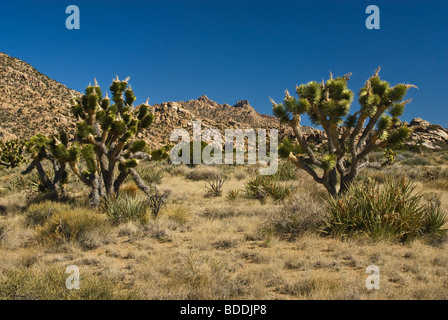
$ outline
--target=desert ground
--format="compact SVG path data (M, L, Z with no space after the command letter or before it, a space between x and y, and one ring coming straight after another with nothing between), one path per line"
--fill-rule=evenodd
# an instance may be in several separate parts
M132 181L127 182L120 194L130 213L140 212L137 217L114 219L113 206L103 203L98 210L90 209L87 190L75 177L69 176L65 199L58 201L49 200L35 189L39 181L36 174L20 175L25 166L0 171L0 204L3 211L0 217L0 299L448 299L448 245L446 237L433 242L423 237L407 242L385 237L376 238L360 235L350 237L329 235L322 232L322 223L328 216L328 197L323 187L317 185L310 176L286 163L280 164L286 178L277 183L291 191L276 197L269 196L249 197L248 184L258 173L257 166L180 166L152 161L142 165L139 170L143 179L160 193L168 195L165 205L156 215L145 206L143 214L137 207L145 198ZM438 197L443 211L448 212L448 157L444 151L417 154L409 151L398 151L397 161L391 167L377 168L383 156L381 152L371 154L371 165L361 172L359 179L369 177L381 185L388 176L397 179L404 176L417 186L415 191ZM79 266L80 290L66 289L66 268L71 265ZM379 289L367 290L366 285L366 267L376 265L380 272ZM223 177L222 195L214 197L205 183L217 176Z

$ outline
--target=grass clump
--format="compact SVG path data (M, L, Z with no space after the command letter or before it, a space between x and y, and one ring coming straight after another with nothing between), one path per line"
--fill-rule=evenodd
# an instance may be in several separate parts
M293 164L289 162L285 162L287 163L283 163L279 164L277 172L273 175L273 179L277 181L285 181L296 180L297 178L297 167Z
M264 200L269 196L273 197L276 201L280 201L284 199L289 196L293 192L293 188L291 184L286 184L277 180L275 176L266 176L259 175L248 179L245 185L245 189L247 197L255 199Z
M308 232L314 232L323 227L323 223L326 216L327 209L323 203L314 199L311 194L306 192L295 195L285 201L280 209L275 211L268 221L264 231L270 231L282 237L285 237L292 240L293 239Z
M94 211L81 208L76 208L74 209L61 211L54 214L51 218L47 220L43 226L37 229L37 237L40 242L48 243L57 245L70 242L82 244L86 242L91 242L93 235L101 238L107 234L107 230L105 222L105 217Z
M64 269L60 268L51 268L41 272L23 267L18 269L8 270L3 275L0 288L0 299L13 300L103 300L122 299L137 298L136 294L132 292L123 292L113 280L105 276L95 276L88 274L81 273L79 290L68 290L66 287L66 280L69 274L66 274Z
M27 227L32 227L43 226L47 220L57 213L70 210L71 208L69 205L57 202L49 201L45 201L40 203L31 204L26 211L24 217L24 222Z
M119 195L106 198L102 201L101 210L116 224L132 221L135 221L143 223L147 222L147 207L148 205L146 201L137 196L132 196L128 194L121 194Z
M415 156L402 161L402 164L413 166L427 166L431 164L431 161L424 157L420 156Z
M193 168L187 173L185 177L190 180L195 181L199 181L204 180L204 181L217 179L221 176L221 172L217 169L213 167L207 166L198 166Z
M431 239L438 239L443 237L447 230L442 227L448 222L446 214L442 211L440 202L433 200L425 201L424 195L414 192L415 188L414 184L405 178L397 180L387 179L383 187L380 186L371 179L367 179L351 186L344 196L330 199L329 217L326 221L325 233L336 236L352 236L362 234L375 238L385 237L397 239L402 242L407 242L421 236L425 236Z

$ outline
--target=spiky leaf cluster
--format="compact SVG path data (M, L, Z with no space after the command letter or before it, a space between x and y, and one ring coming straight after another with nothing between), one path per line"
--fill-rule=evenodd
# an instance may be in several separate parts
M0 141L0 165L9 168L14 168L18 166L25 161L24 153L25 149L25 141L20 139L12 139L5 141Z

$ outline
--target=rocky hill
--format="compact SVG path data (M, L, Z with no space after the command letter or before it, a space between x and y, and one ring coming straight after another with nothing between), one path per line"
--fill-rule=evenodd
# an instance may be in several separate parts
M27 63L0 52L0 139L7 139L15 136L27 138L39 132L46 134L55 133L61 126L69 132L74 133L74 127L70 110L70 100L73 95L80 95L80 93L70 89L44 75ZM191 129L194 120L200 120L203 128L217 128L223 132L227 128L279 128L281 133L286 127L281 127L278 119L272 116L259 114L246 100L238 101L235 105L219 104L211 100L205 95L195 100L163 103L153 105L152 109L155 115L155 123L144 135L152 147L159 147L168 143L171 132L177 128ZM309 127L308 132L318 132L318 130Z
M46 134L55 133L61 126L73 135L74 129L74 123L70 111L70 100L73 95L80 95L80 93L70 89L44 75L25 62L0 52L0 139L9 139L15 137L28 138L39 132ZM237 101L235 105L219 104L211 100L205 95L195 100L162 103L153 105L152 109L155 115L155 121L153 125L144 135L152 147L159 147L168 143L171 132L177 128L184 128L191 131L194 120L200 120L203 128L215 128L224 133L225 128L260 128L264 129L275 128L279 129L280 136L292 134L291 129L281 125L276 117L259 114L246 100ZM448 146L448 130L416 117L408 125L414 131L408 145L421 145L430 149L437 149ZM325 135L315 128L305 127L304 131L308 137L320 142L325 141Z
M25 62L0 52L0 131L6 136L14 135L20 137L29 137L38 132L52 133L60 126L74 129L69 120L69 115L71 94L80 94L75 91L69 89L65 86L47 77Z

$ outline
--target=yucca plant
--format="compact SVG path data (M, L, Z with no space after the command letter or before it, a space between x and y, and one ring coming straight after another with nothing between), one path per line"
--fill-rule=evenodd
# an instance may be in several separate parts
M205 183L205 187L208 189L207 194L212 196L215 197L220 197L222 194L222 188L225 181L223 177L222 176L218 176L215 178L210 180L206 180Z
M116 224L124 222L132 221L143 222L147 213L148 200L142 200L141 198L128 195L121 195L115 196L116 195L103 198L101 204L101 210Z
M382 187L369 178L359 183L351 185L345 194L337 198L330 198L330 213L326 221L326 227L322 232L336 236L351 236L363 234L376 238L387 237L396 238L405 243L417 237L425 235L432 238L440 238L448 231L443 227L448 221L447 217L440 207L440 202L434 201L424 201L423 194L415 192L415 185L405 178L398 180L388 179Z
M246 197L262 200L271 195L276 201L280 201L284 199L292 193L293 189L292 184L283 183L279 181L274 177L265 175L263 176L259 175L248 179L245 185Z

